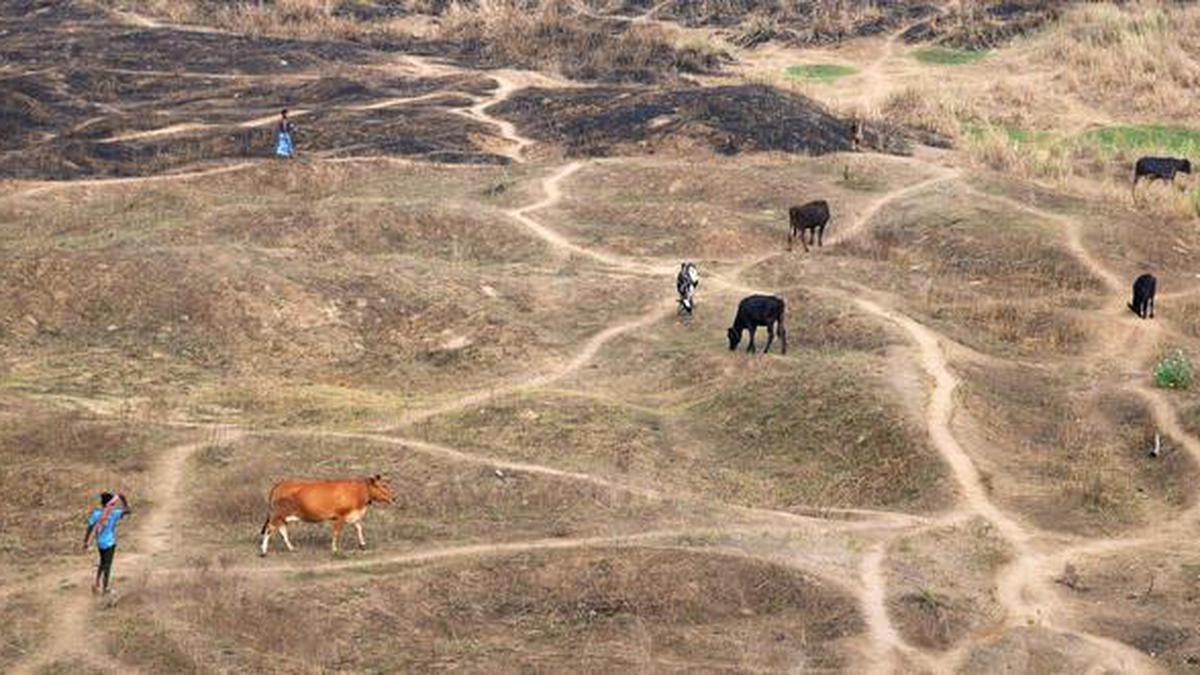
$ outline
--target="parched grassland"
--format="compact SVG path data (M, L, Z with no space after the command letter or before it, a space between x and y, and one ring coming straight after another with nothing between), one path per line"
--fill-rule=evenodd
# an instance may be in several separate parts
M501 400L475 410L429 420L419 428L433 440L524 461L532 461L646 485L662 491L782 509L817 504L922 510L936 508L948 497L941 467L903 408L890 400L886 360L877 350L887 341L878 333L875 343L856 333L862 319L822 312L797 302L789 355L756 363L740 351L729 353L723 338L724 314L715 314L717 303L707 301L689 325L668 319L635 336L614 341L579 378L566 381L562 393ZM643 405L625 405L626 392L642 392ZM753 368L753 381L744 378L746 368ZM577 449L568 455L558 451L567 447ZM766 343L760 330L758 348ZM691 365L674 371L676 363Z
M1154 653L1163 666L1174 672L1185 672L1196 667L1200 636L1196 627L1194 601L1200 591L1200 551L1185 541L1180 544L1104 555L1088 560L1074 560L1077 578L1074 588L1063 588L1059 597L1070 607L1090 606L1088 625L1098 634L1126 642L1148 653Z
M16 503L28 505L27 510L7 509L0 516L0 559L11 572L28 572L49 559L77 552L85 529L87 512L96 505L101 489L127 493L135 510L154 508L153 504L140 502L136 495L145 494L151 464L162 447L186 440L186 432L162 428L136 418L99 420L82 411L66 411L53 404L40 405L5 394L0 400L0 446L5 452L4 470L0 474L0 488Z
M864 630L853 600L794 570L736 557L651 548L601 549L509 555L408 568L404 574L307 575L267 584L241 574L202 569L172 581L136 589L125 601L127 610L106 628L117 636L113 653L125 663L153 670L194 668L218 660L229 669L270 669L294 660L353 670L518 669L535 664L543 668L656 669L691 664L734 670L777 669L800 661L826 670L846 667L850 639ZM281 598L279 583L305 589ZM372 631L389 634L389 640L367 639ZM227 597L244 597L247 602L229 603ZM247 635L246 625L262 627Z
M1147 459L1147 450L1152 446L1155 427L1143 401L1134 395L1107 390L1091 391L1082 371L1053 372L1032 367L964 366L963 406L965 415L959 422L960 433L978 450L974 456L996 500L1048 530L1095 534L1109 534L1145 525L1165 512L1178 512L1192 503L1194 497L1185 486L1198 469L1186 454L1177 452L1156 460Z
M995 574L1012 556L987 522L977 519L958 526L941 528L901 539L892 545L888 557L890 589L889 607L906 639L918 646L939 651L949 649L968 635L997 628L1003 620L1003 610L989 592Z

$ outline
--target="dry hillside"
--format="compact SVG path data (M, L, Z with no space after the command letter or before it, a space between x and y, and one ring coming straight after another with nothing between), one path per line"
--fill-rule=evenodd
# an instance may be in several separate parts
M1200 80L1200 7L1173 2L640 0L20 0L0 5L0 487L0 670L7 672L585 672L1186 673L1200 669L1200 409L1190 360L1200 353L1199 189L1190 175L1130 188L1133 161L1144 154L1200 158L1194 87ZM292 524L293 553L276 537L267 557L256 555L274 481L388 475L397 497L368 509L363 551L349 528L332 554L327 525ZM102 489L128 494L134 512L121 525L113 594L90 594L94 552L79 549L86 515ZM786 300L787 352L729 351L726 331L741 297L772 293ZM820 247L787 249L788 207L826 199L833 214ZM674 276L686 260L702 273L694 315L677 311ZM1135 276L1157 275L1156 317L1141 320L1127 308ZM297 156L274 158L273 127L286 106L296 126Z

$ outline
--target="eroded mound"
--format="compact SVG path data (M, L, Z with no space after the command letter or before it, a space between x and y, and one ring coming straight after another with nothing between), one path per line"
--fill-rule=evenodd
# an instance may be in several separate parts
M690 665L707 669L780 670L800 665L823 671L847 666L848 641L864 629L853 599L801 573L757 561L677 550L603 549L510 555L365 578L308 576L294 581L263 584L237 573L199 572L137 590L125 600L127 610L113 629L126 636L117 652L122 661L153 670L181 670L211 664L214 653L231 670L269 670L283 658L297 658L332 669L375 671L426 671L445 668L506 673L523 669L658 670ZM371 633L388 635L388 640L360 638ZM228 597L244 597L245 602L226 602ZM248 633L247 624L262 627Z

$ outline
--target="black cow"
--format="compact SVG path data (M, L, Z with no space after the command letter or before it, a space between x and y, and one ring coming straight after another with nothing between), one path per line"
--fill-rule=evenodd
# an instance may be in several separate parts
M1154 301L1156 290L1156 278L1152 275L1147 273L1138 277L1133 284L1133 298L1128 307L1142 319L1149 318L1154 318Z
M794 239L798 233L806 253L809 249L809 244L804 237L806 231L812 231L812 238L818 246L822 246L823 231L830 219L830 212L828 203L824 200L815 200L800 206L793 206L789 210L790 231L788 241L788 251L792 250Z
M1151 180L1164 180L1172 183L1177 173L1191 174L1191 165L1189 160L1165 157L1143 157L1138 159L1135 165L1135 174L1133 184L1135 189L1139 180L1145 177Z
M784 325L785 303L783 299L774 296L760 295L750 295L739 302L736 316L732 326L728 330L729 347L731 351L736 349L740 341L743 330L749 330L749 343L747 352L751 353L755 352L754 340L757 327L765 325L768 331L768 341L763 353L769 352L777 327L781 345L781 353L786 354L787 348L786 330Z

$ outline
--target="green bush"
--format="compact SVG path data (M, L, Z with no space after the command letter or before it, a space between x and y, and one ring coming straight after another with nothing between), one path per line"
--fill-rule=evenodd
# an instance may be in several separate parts
M1189 389L1192 384L1194 371L1192 362L1182 351L1177 349L1165 357L1159 362L1154 371L1155 384L1159 387L1173 389Z

